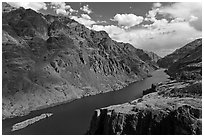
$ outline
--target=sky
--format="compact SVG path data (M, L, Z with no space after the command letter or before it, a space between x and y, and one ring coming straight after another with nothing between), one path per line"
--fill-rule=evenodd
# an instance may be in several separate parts
M9 2L9 4L15 7L23 7L27 9L30 8L38 12L45 14L59 15L63 16L67 16L75 20L89 28L98 31L103 30L107 32L112 39L120 42L131 43L134 47L143 49L148 51L152 51L162 57L173 52L175 50L183 46L194 39L202 37L202 3L196 2L175 2L177 3L169 2Z

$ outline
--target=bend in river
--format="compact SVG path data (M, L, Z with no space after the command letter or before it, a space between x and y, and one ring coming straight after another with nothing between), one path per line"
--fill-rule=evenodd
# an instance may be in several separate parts
M148 88L150 88L151 84L161 82L168 80L169 76L165 73L163 68L152 73L152 77L147 78L143 80L132 84L120 90L97 95L91 96L76 100L72 102L53 107L40 110L32 112L26 116L9 119L4 120L2 124L3 130L3 134L27 134L31 135L36 134L53 134L57 135L62 134L69 134L67 135L76 134L85 134L89 127L91 118L93 114L95 109L117 104L125 103L142 96L142 91ZM12 126L15 124L37 116L43 113L53 113L53 116L42 120L37 122L22 129L17 131L11 132Z

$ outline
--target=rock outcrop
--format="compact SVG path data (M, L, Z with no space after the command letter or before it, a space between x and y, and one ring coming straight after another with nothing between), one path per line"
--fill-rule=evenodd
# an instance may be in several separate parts
M185 135L198 134L202 134L202 94L201 81L189 81L181 82L173 81L169 81L164 83L160 83L156 85L151 88L153 92L131 102L119 105L116 105L104 108L99 109L95 111L92 119L90 128L87 134L107 134L111 135L118 134L122 134L155 135L177 135L181 134Z
M179 49L178 49L174 52L159 60L158 61L159 66L162 67L167 68L167 72L172 78L177 79L190 80L194 79L198 79L198 80L202 79L202 39L197 39L192 42L189 43L183 47Z
M29 9L20 8L14 9L4 2L2 18L2 81L2 109L3 119L24 115L30 112L30 111L66 102L82 97L115 90L122 88L130 83L141 80L150 75L148 74L156 68L151 65L154 60L139 57L137 50L132 45L125 43L119 43L111 39L106 32L90 30L83 25L67 17L61 16L44 15Z
M143 91L143 97L135 100L128 103L108 107L99 109L95 111L91 123L90 128L87 134L135 134L146 135L150 134L155 135L180 135L178 134L187 135L193 135L191 134L201 135L202 133L202 65L202 39L198 39L192 42L161 59L157 61L161 67L167 68L167 72L174 80L156 84L152 84L152 88Z

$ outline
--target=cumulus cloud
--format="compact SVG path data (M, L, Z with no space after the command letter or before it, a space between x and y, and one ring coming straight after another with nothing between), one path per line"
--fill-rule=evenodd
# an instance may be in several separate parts
M96 22L95 21L91 19L91 17L86 14L81 14L81 17L73 16L71 16L71 19L73 19L82 24L89 28L94 24L96 24Z
M86 14L85 14L81 14L82 18L89 20L92 18L88 15Z
M138 22L134 20L134 14L130 15L131 14L116 14L112 20L117 21L119 26L113 25L103 25L93 24L91 28L98 31L103 30L107 32L111 38L119 42L130 43L137 48L141 48L150 51L154 52L161 56L164 56L174 51L174 50L183 46L187 43L197 38L202 37L202 32L194 26L198 26L202 24L199 20L201 19L200 14L202 14L200 10L195 8L195 7L199 8L197 4L193 4L193 8L187 7L188 4L184 3L174 3L170 5L164 6L160 4L155 3L147 14L145 20L150 22L140 25L140 27L137 27L136 24L140 24L143 20L143 18ZM185 10L186 13L179 13L180 9L177 8L179 7ZM186 6L182 7L181 5L186 5ZM159 14L159 19L158 17Z
M182 18L189 22L191 22L190 25L191 25L198 30L202 31L202 3L196 2L184 2L182 3L176 3L166 6L160 8L159 13L162 14L168 14L175 18Z
M80 18L79 16L70 16L71 19L73 19L89 28L89 29L93 29L92 28L94 25L94 29L99 30L103 30L105 29L100 29L102 25L98 25L101 24L105 24L108 22L104 21L95 21L87 14L81 14Z
M11 6L19 8L20 7L24 7L25 9L29 9L29 8L34 10L37 11L41 9L42 9L46 10L47 8L46 4L43 2L8 2Z
M74 12L79 12L76 10L72 9L70 5L68 5L64 2L52 2L50 3L51 7L51 8L55 9L56 14L70 15L70 14Z
M195 15L203 13L201 12L202 8L202 4L200 3L194 2L196 3L186 2L184 3L176 3L166 6L165 6L160 9L160 13L166 13L172 15L173 17L177 17L184 18L188 20L191 15L197 16Z
M116 21L119 23L117 24L125 28L126 29L139 24L143 21L143 17L141 16L137 16L134 14L117 14L113 17L114 18L110 20L115 21Z
M116 37L115 36L119 35L125 32L125 30L117 26L113 25L105 25L107 26L99 25L93 25L92 28L94 30L99 31L103 30L107 32L111 38L115 38L114 37L118 40L120 41L120 39Z
M119 42L131 43L131 44L137 48L141 48L146 50L155 52L156 53L161 56L164 56L174 51L175 49L180 47L193 40L194 39L202 36L202 32L201 32L190 26L188 22L177 21L168 23L166 20L162 19L157 22L157 24L150 26L152 27L148 27L137 29L132 29L128 30L121 28L117 26L111 25L104 26L100 25L93 25L92 29L99 31L99 30L103 30L107 32L111 38Z
M194 2L188 3L190 2L184 2L182 3L175 3L164 6L161 5L157 3L153 3L153 6L151 10L146 15L145 21L150 21L155 22L157 21L156 16L160 14L160 15L164 16L168 16L171 17L172 21L172 22L177 21L183 21L190 22L188 23L196 29L202 31L202 4L197 2L193 3Z
M134 33L135 36L129 38L130 42L137 47L139 47L148 50L153 51L161 56L163 56L170 53L172 51L182 46L193 39L197 38L202 36L202 32L201 32L190 26L188 22L176 22L172 23L168 23L164 26L160 27L157 27L153 29L151 28L143 29L139 31L133 31L128 33Z
M169 5L163 6L159 4L154 3L152 8L146 15L145 21L149 21L148 23L142 24L142 28L138 29L138 28L127 30L111 38L116 40L119 39L119 41L128 42L132 44L136 47L142 48L148 50L153 51L161 56L171 53L171 52L196 38L202 37L202 11L201 4L195 3L174 3ZM158 17L159 14L159 19Z
M158 8L153 8L152 10L148 11L148 14L146 14L146 18L145 19L146 21L150 21L154 22L158 19L156 19L156 15L158 14L160 9Z
M67 14L66 10L62 9L56 9L56 13L59 14L68 15L68 12Z
M81 10L88 14L92 13L92 11L89 7L89 5L85 5L79 9Z

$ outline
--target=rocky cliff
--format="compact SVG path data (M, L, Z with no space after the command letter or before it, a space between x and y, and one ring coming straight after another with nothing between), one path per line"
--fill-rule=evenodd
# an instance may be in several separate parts
M170 134L173 135L177 134L188 135L197 134L201 135L202 133L202 65L202 39L198 39L177 50L171 54L159 60L158 62L161 67L166 67L169 75L176 80L164 82L163 83L153 84L151 88L143 91L143 97L127 103L108 107L99 109L95 111L93 117L91 121L90 128L87 134L140 134L145 135L149 134L166 135Z
M20 8L16 9L3 2L2 27L2 105L2 109L3 119L23 115L30 112L30 111L73 100L85 96L97 94L119 89L133 82L146 78L155 68L148 62L156 62L153 60L139 57L137 50L132 45L125 43L119 43L111 39L106 32L90 30L83 25L65 16L60 16L44 15L29 9Z
M201 79L202 77L202 39L197 39L189 43L183 47L179 49L178 49L174 52L159 60L158 61L159 66L162 67L168 68L167 71L168 74L172 77L178 79L190 79L188 80L197 79Z
M148 89L153 92L131 102L119 105L116 105L104 108L99 109L95 111L92 119L90 129L87 134L107 134L111 135L122 134L122 135L126 134L149 135L178 135L180 134L185 135L198 134L202 134L202 87L201 89L202 83L201 81L187 81L183 82L170 81L158 84L152 89Z

